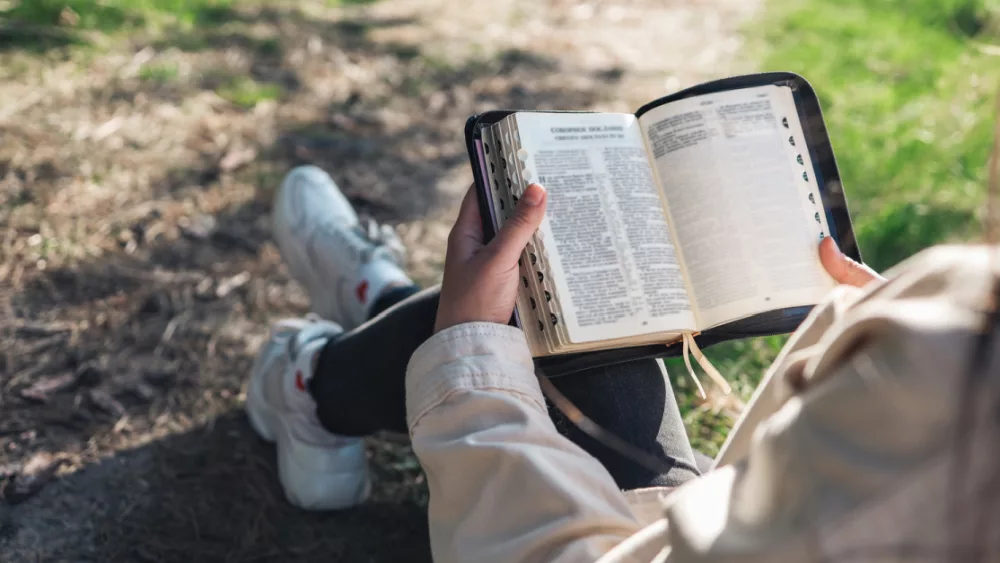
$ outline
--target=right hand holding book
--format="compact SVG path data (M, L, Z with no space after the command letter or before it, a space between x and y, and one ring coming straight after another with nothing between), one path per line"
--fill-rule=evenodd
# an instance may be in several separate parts
M449 237L441 294L435 327L435 332L466 322L491 322L506 325L513 312L521 276L519 272L518 259L545 216L546 192L539 184L531 184L525 190L514 213L488 244L484 244L481 221L474 187L470 187L462 203L459 215Z

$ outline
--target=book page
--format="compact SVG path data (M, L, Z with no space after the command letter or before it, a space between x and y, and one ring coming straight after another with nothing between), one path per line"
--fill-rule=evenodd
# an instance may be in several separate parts
M549 354L560 347L559 331L563 328L557 321L562 316L551 280L544 280L536 277L536 271L548 271L544 257L538 249L538 238L536 233L527 243L518 263L522 286L518 292L515 319L524 332L534 356ZM491 219L498 229L502 228L515 210L518 198L522 196L526 185L520 174L517 155L519 149L517 131L512 117L508 116L483 131L484 153L491 144L494 150L489 153L487 176L489 185L487 195L491 209Z
M553 113L522 112L515 115L521 146L518 156L525 182L540 182L549 193L547 215L539 230L539 238L563 311L566 333L573 344L659 332L694 329L695 322L661 201L635 117L627 114Z
M787 87L763 86L700 96L669 103L649 111L640 118L691 286L700 330L766 311L817 303L834 285L818 259L818 242L830 232L791 90Z

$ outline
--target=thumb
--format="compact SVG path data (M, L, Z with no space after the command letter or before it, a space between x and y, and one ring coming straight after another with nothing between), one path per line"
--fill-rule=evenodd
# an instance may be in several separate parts
M540 184L531 184L525 190L517 205L514 215L502 227L487 248L499 265L506 269L514 266L526 246L544 218L547 196L545 189Z
M819 252L822 264L831 277L839 284L861 287L874 280L884 279L872 269L851 259L841 252L832 238L828 237L821 241Z

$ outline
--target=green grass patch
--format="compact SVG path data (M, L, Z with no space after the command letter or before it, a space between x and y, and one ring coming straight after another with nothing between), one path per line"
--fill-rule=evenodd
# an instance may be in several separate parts
M161 84L170 82L174 80L178 77L179 71L178 66L173 63L151 63L141 67L139 71L139 80L159 83Z
M52 26L89 29L110 30L129 24L142 23L141 14L117 5L89 0L23 0L2 14L4 18L19 23L29 24L41 27Z
M765 16L750 29L751 42L761 53L761 70L789 70L805 76L818 91L848 197L863 257L878 270L886 269L922 249L943 242L972 240L980 235L978 219L984 200L986 164L992 144L993 106L1000 80L1000 57L990 55L988 45L1000 45L1000 0L769 0ZM780 349L784 337L719 345L705 352L746 398ZM710 454L725 438L717 417L699 409L694 395L682 387L678 393L694 441ZM674 381L682 379L683 363L669 362Z
M215 91L221 97L238 106L248 109L255 107L258 103L268 100L275 100L281 97L283 90L279 85L275 84L258 82L248 77L239 77L229 80Z
M996 28L1000 7L996 0L842 0L837 2L772 0L772 18L765 22L766 57L763 68L791 70L807 76L820 94L856 226L863 255L877 269L885 269L922 248L940 242L976 237L975 215L983 200L986 162L991 145L992 107L1000 80L1000 58L983 53L980 45L1000 42Z
M93 30L108 33L127 30L150 25L210 25L224 22L231 13L232 0L22 0L12 7L0 13L0 17L15 22L43 28L52 27L80 30Z

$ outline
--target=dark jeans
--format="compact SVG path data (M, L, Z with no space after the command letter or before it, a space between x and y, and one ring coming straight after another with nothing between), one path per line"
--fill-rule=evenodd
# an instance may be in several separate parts
M421 291L408 287L388 291L376 304L370 321L332 341L321 351L316 372L310 382L310 390L317 404L318 419L328 431L343 435L364 436L381 430L407 432L405 401L405 371L411 354L432 335L439 296L438 288ZM550 406L550 413L559 431L601 462L623 490L654 486L676 486L698 475L697 465L671 388L655 360L642 360L614 366L597 368L553 379L554 385L585 414L605 429L664 462L666 471L653 471L615 452L579 430L560 412Z

